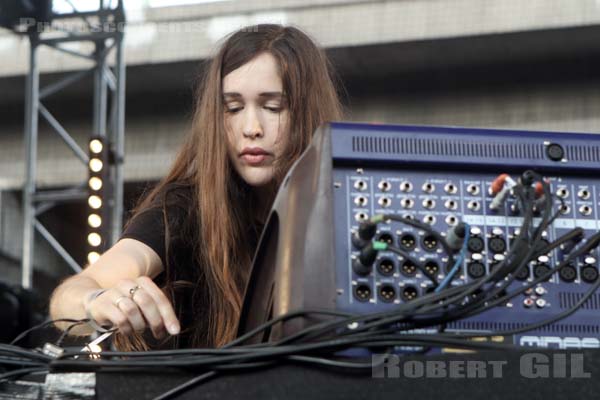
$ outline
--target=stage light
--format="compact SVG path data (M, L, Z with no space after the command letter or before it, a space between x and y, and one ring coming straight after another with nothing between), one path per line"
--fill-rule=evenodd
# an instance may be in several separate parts
M101 226L102 222L102 220L100 216L96 214L90 214L88 217L88 222L89 226L93 228L97 228Z
M90 151L95 154L98 154L102 152L103 148L104 147L102 142L98 139L92 139L89 144Z
M102 179L101 179L97 177L91 177L88 182L89 186L92 190L97 191L101 189L103 185Z
M88 198L88 203L91 208L96 210L102 207L102 200L99 196L93 195Z
M87 235L88 246L86 250L88 254L88 265L93 263L99 256L102 252L106 250L105 246L110 245L106 240L109 235L110 209L109 204L104 204L104 199L109 198L111 189L110 178L110 170L111 166L109 153L110 145L106 137L98 136L92 136L88 142L88 154L89 158L88 167L88 203L89 207L87 221L88 226Z
M88 252L87 258L88 262L90 265L94 263L100 258L100 254L97 252L90 252L89 254Z
M97 233L95 232L93 232L89 234L87 239L89 244L93 247L98 247L102 243L102 239L100 235Z
M100 159L96 158L92 158L89 162L89 169L90 167L91 171L96 172L96 173L101 171L103 167L103 163Z

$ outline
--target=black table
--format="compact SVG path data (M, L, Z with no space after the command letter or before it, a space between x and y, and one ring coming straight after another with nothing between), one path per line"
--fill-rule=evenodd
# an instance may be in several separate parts
M450 399L575 399L579 400L600 398L600 350L560 350L556 351L532 349L523 351L450 354L434 356L412 356L389 359L385 366L362 372L348 372L304 365L286 365L234 373L221 373L179 395L178 399L331 399ZM40 385L40 393L51 392L58 398L134 399L150 399L198 375L190 371L166 370L148 372L131 369L117 371L105 371L76 375L65 373L53 373L48 376L52 380ZM18 385L13 383L10 389L5 383L0 389L6 395ZM89 394L95 389L95 397Z

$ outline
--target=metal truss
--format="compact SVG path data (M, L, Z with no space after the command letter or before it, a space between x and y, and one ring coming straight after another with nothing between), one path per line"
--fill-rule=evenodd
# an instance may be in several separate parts
M38 190L36 185L38 133L39 115L48 123L82 163L82 167L87 169L89 159L88 152L80 147L69 133L44 105L43 100L59 92L74 83L88 76L93 76L93 128L89 137L102 137L111 150L112 160L109 167L110 193L105 193L104 206L110 208L107 244L112 245L118 238L122 226L123 204L123 174L122 170L124 147L125 69L123 49L125 17L121 0L113 7L105 0L100 0L97 11L79 12L73 7L73 13L53 15L52 22L41 28L39 24L28 26L26 33L30 40L30 67L27 80L25 120L26 172L23 201L24 223L21 285L26 288L32 287L35 230L39 232L76 273L83 269L43 225L37 217L59 203L87 199L87 181L65 190ZM43 45L66 54L92 61L93 65L87 70L68 73L65 77L42 88L39 81L39 67L38 50ZM71 42L92 42L95 50L88 54L72 50L62 45ZM83 21L84 29L64 29L70 22ZM109 57L113 54L115 60L111 68Z

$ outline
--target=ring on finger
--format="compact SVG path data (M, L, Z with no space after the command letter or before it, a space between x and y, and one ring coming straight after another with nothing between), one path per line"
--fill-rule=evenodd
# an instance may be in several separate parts
M130 298L131 297L123 295L116 299L114 303L116 307L119 307L119 304L122 300Z
M129 289L129 298L133 300L135 294L140 288L141 287L137 285Z

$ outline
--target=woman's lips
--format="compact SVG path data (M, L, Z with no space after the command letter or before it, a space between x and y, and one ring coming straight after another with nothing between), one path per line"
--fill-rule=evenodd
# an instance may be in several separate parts
M253 166L258 166L265 162L268 157L273 155L261 147L255 146L257 147L246 147L242 150L240 154L240 158L248 165Z
M240 157L248 164L253 165L259 165L265 161L268 156L267 154L244 154Z

